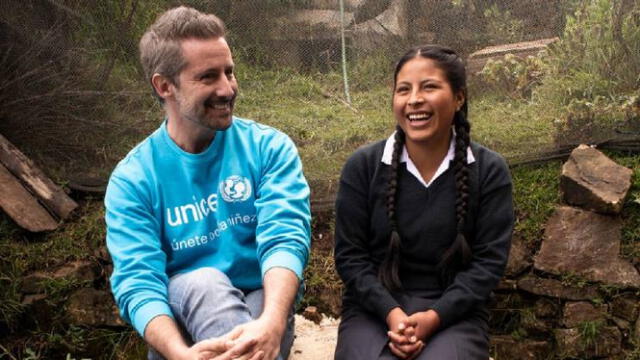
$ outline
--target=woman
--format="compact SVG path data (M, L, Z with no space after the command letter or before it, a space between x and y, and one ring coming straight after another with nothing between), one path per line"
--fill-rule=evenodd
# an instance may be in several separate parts
M345 285L342 318L335 359L488 359L488 331L486 302L503 273L507 261L514 219L510 176L504 159L497 154L475 143L470 143L467 113L465 69L461 57L446 47L431 45L412 49L401 58L395 68L392 111L397 123L396 131L389 139L360 148L348 160L342 172L336 206L336 267Z

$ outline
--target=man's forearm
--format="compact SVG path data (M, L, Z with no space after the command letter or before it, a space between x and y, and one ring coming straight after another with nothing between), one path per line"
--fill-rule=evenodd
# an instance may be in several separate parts
M275 267L270 269L266 272L263 280L264 294L264 305L262 315L259 317L273 321L283 333L286 327L286 320L292 308L299 286L299 280L294 272L285 268Z
M181 334L174 320L170 317L166 315L161 315L152 319L147 325L144 332L144 337L147 343L166 358L169 359L177 359L181 358L181 355L187 352L189 348Z

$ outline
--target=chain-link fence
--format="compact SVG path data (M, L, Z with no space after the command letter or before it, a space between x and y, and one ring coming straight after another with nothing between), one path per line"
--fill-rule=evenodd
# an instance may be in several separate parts
M242 98L238 112L275 125L291 135L301 149L303 160L314 163L320 156L342 162L347 154L362 143L387 136L393 121L388 107L393 63L407 48L420 43L440 43L454 48L467 60L473 138L503 153L512 162L559 156L579 142L618 144L619 148L636 150L640 124L640 3L636 0L488 0L298 0L236 1L105 0L96 2L73 0L2 0L0 10L0 131L34 157L43 156L44 161L58 161L57 168L100 163L107 170L129 147L156 126L163 115L160 107L152 99L137 60L137 43L145 28L164 10L180 3L216 14L226 22L234 54L238 63ZM319 164L310 179L319 181L336 179L338 166ZM285 118L292 113L298 118L277 122Z

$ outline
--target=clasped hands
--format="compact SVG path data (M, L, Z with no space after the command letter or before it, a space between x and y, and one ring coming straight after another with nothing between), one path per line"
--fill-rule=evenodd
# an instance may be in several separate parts
M415 313L410 316L405 313L401 308L397 307L389 312L386 319L389 330L387 334L389 338L389 347L391 352L398 357L402 359L409 360L416 358L425 347L427 341L440 325L440 320L438 315L435 311L431 310Z

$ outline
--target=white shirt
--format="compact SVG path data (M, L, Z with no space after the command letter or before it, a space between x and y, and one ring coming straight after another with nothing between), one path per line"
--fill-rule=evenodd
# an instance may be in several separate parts
M434 175L428 183L423 179L414 163L408 155L406 145L404 145L400 159L400 163L407 162L407 170L423 184L427 188L441 175L450 167L450 161L454 160L455 144L456 135L454 130L453 132L448 151L446 155L440 164ZM395 131L386 141L381 161L385 164L391 165L394 143L395 145ZM469 146L467 149L467 163L470 164L476 161Z

